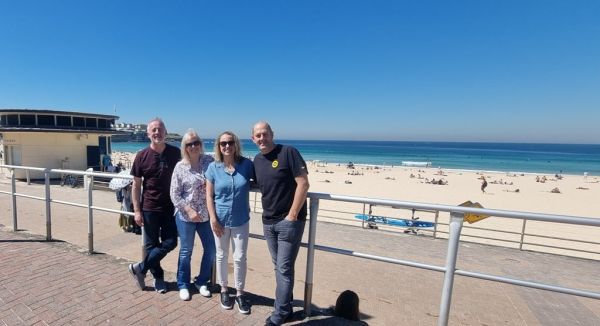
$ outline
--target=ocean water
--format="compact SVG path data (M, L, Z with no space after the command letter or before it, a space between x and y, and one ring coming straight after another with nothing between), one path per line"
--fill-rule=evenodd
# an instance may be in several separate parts
M582 174L586 172L593 175L600 175L600 145L592 144L551 144L439 142L369 141L302 140L278 140L278 143L290 145L297 147L306 160L318 160L330 163L349 163L383 165L401 165L403 161L431 162L431 166L449 169L455 169L509 172ZM114 151L134 152L148 145L148 143L115 143L111 144ZM253 156L258 152L251 140L242 140L243 154L247 156ZM214 141L209 140L204 142L205 152L214 152Z

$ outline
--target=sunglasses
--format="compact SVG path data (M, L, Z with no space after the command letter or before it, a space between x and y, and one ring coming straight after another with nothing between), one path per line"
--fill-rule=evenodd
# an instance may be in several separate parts
M232 140L230 141L223 141L219 142L219 143L221 147L225 147L226 145L233 146L234 146L235 142Z
M195 141L190 143L186 143L185 145L186 147L190 147L194 146L196 147L200 146L201 142L198 140Z

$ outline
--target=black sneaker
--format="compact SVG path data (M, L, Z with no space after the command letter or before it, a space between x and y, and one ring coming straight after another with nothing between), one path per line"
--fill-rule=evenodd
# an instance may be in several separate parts
M231 301L229 294L226 292L221 292L220 295L220 299L222 308L228 310L232 309L233 308L233 304Z
M265 324L263 325L268 326L277 326L277 324L273 323L270 318L270 316L265 320Z
M244 295L239 295L241 296L236 296L235 301L237 303L238 307L238 311L243 314L250 314L250 305Z
M282 323L285 323L290 322L295 320L295 316L293 312L289 314ZM265 321L265 326L278 326L278 324L276 324L271 320L271 316L269 316Z

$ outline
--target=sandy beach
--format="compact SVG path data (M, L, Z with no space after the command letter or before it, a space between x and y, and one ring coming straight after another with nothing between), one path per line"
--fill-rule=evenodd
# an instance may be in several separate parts
M600 198L600 177L589 175L557 175L510 172L471 171L416 167L355 165L352 169L345 164L314 162L308 162L310 191L352 196L449 205L458 205L466 201L479 202L484 208L588 217L599 217L600 202L594 199ZM468 228L463 231L463 240L514 247L518 247L517 243L506 242L501 240L519 241L523 221L491 217L470 225L465 223ZM600 228L527 221L526 233L553 237L595 242L600 238ZM320 201L319 220L360 225L360 221L354 218L354 214L368 212L369 208L359 204L328 201ZM600 252L600 245L526 236L525 242ZM522 248L596 259L600 259L600 254L566 251L561 249L540 247L529 244ZM412 211L382 207L372 207L373 214L399 218L411 218ZM132 153L114 152L113 156L116 163L121 162L126 168L130 165L134 157ZM439 217L438 237L446 237L448 214L441 212ZM425 221L435 221L435 212L416 212L415 216ZM481 190L483 176L488 184L485 194ZM403 231L394 227L382 228L398 232ZM467 235L493 238L498 240L475 238ZM504 233L480 229L488 229L512 232ZM442 178L444 184L437 183ZM559 192L552 192L556 188Z
M554 176L547 175L544 184L535 180L543 175L527 174L483 173L489 184L484 195L480 189L482 175L475 171L455 171L426 168L356 166L351 170L344 164L326 164L322 162L309 162L311 191L345 195L454 205L468 200L479 202L489 208L593 217L599 206L591 199L598 196L600 185L597 176L566 175L553 182ZM361 296L361 310L370 316L369 323L373 325L402 324L412 325L416 319L425 324L435 324L438 309L441 274L385 264L319 252L316 258L315 292L313 302L317 307L325 307L336 299L340 289L351 287ZM598 262L505 249L462 242L459 254L459 268L584 289L596 289L591 266ZM400 259L443 265L447 242L431 239L431 232L419 232L422 236L403 235L402 228L391 227L380 230L363 230L330 223L319 223L316 240L318 244ZM531 325L552 323L540 322L528 309L528 302L515 294L523 290L517 287L458 278L453 306L453 324L468 324L464 316L473 316L480 322L488 320L487 324L518 324L495 319L505 313L528 321ZM94 211L94 250L133 261L140 256L141 238L135 234L121 232L114 213ZM87 212L85 208L52 204L53 238L79 245L84 252L87 245ZM463 240L503 245L515 248L517 244L500 240L519 240L522 221L490 217L463 230ZM268 297L274 292L268 253L262 240L251 239L249 291ZM598 242L600 228L528 222L527 233ZM318 220L361 226L354 214L363 212L363 205L321 200ZM19 198L19 229L38 234L45 234L44 202ZM86 203L87 195L83 188L72 188L53 185L52 200ZM94 191L94 205L118 209L113 191ZM556 239L537 239L546 245L572 247L598 252L600 246L592 244L576 244ZM599 254L569 251L525 245L523 249L554 252L599 260ZM44 186L36 182L30 186L19 181L16 190L31 196L44 197ZM410 211L375 206L372 213L393 217L410 218ZM10 196L2 196L1 224L12 226ZM571 296L557 295L552 297L564 299L557 307L567 307L551 316L564 316L566 310L577 315L580 310L573 310ZM577 299L575 305L586 311L597 311L597 301ZM258 214L253 214L251 233L262 234L261 223ZM165 266L173 273L177 262L177 254L166 256ZM302 298L303 270L297 278L295 296ZM408 278L412 280L392 291L388 291L393 281ZM0 189L6 191L10 189L10 179L5 176L0 179ZM428 212L415 212L423 220L433 220L435 214ZM297 263L299 270L307 266L304 250ZM446 230L447 216L442 213L440 217L440 232ZM424 183L442 177L448 185ZM358 275L376 275L382 276L374 278L362 278L349 284ZM536 272L522 274L536 260ZM555 259L561 262L548 271L539 266L554 264ZM133 154L123 153L112 156L131 159ZM528 297L542 298L539 293L533 292ZM480 239L472 236L492 237L498 240ZM482 228L515 232L511 233L484 230ZM526 242L535 242L535 238L525 237ZM194 255L194 264L198 264L199 255ZM551 193L556 186L562 193ZM489 308L490 297L495 303ZM552 319L544 315L539 320ZM309 237L305 231L304 242ZM442 232L437 237L446 237Z

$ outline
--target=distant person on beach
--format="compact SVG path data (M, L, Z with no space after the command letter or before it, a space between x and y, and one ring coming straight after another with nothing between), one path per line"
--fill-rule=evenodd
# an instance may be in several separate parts
M209 165L214 159L210 156L204 155L202 141L194 130L188 130L182 139L180 148L182 159L175 167L171 181L170 196L175 208L175 220L180 242L180 247L177 272L177 283L180 299L186 301L191 299L188 287L191 277L191 261L196 233L199 237L203 248L203 253L197 276L194 281L194 285L203 297L211 297L208 283L210 279L216 252L214 239L210 225L206 194L206 179L205 174Z
M133 175L132 198L135 222L144 229L144 247L146 255L141 262L128 265L130 272L133 276L138 287L143 290L145 286L145 276L148 270L154 276L154 287L157 292L166 293L166 286L164 280L164 272L160 264L162 259L177 246L177 231L174 216L174 207L169 196L171 177L176 164L180 159L180 153L179 149L165 142L166 130L164 123L160 118L155 118L147 124L147 135L150 140L150 145L137 153L132 166L131 175Z
M255 124L252 131L252 139L260 151L254 158L254 164L256 180L262 194L263 220L263 230L275 270L276 288L274 310L270 317L265 321L266 325L281 325L293 315L292 301L294 281L294 267L305 225L307 212L307 194L309 187L308 174L306 164L298 150L293 147L273 143L274 132L267 122L262 121Z
M486 193L486 191L485 190L488 184L484 176L481 177L482 181L481 188L482 193Z
M217 280L221 287L220 300L223 309L232 309L234 304L231 300L228 293L228 261L229 247L231 243L233 254L234 284L236 291L235 302L238 306L238 311L243 314L250 314L250 305L244 293L247 264L247 252L249 236L249 222L250 218L249 195L251 181L254 177L254 170L252 161L242 156L242 148L238 137L233 132L225 131L216 138L214 147L215 161L209 165L206 175L207 180L206 191L207 205L217 250L216 261L216 270Z

